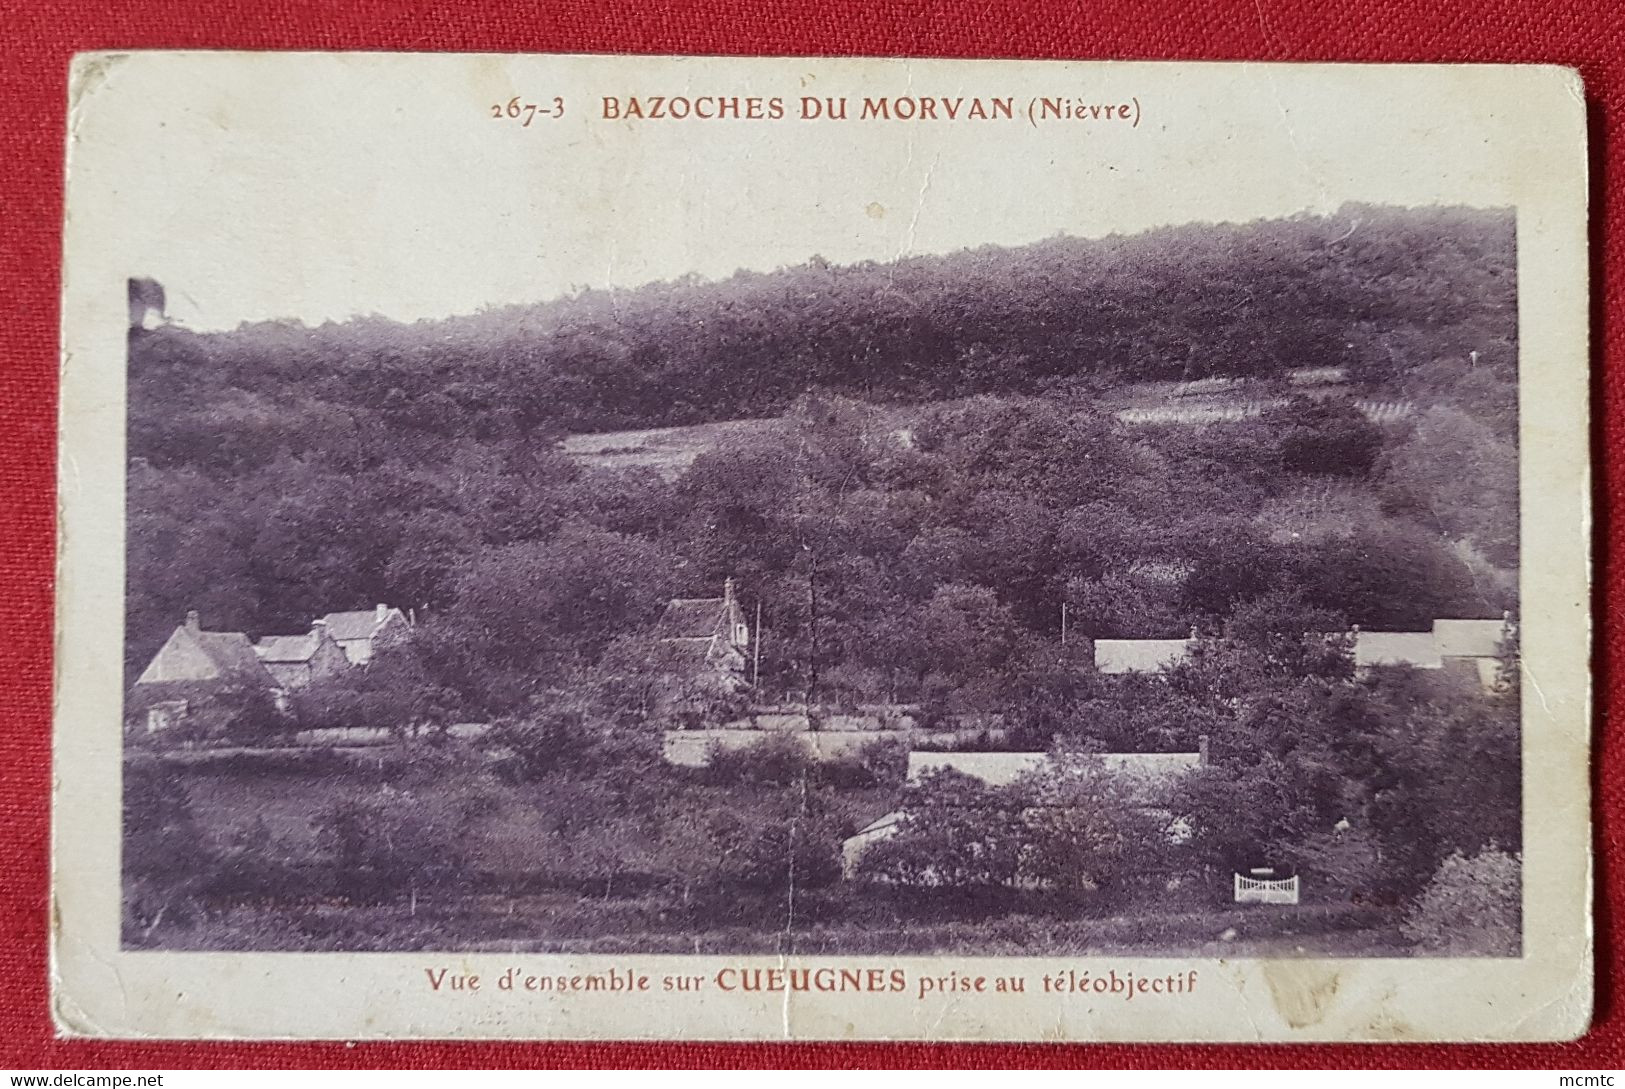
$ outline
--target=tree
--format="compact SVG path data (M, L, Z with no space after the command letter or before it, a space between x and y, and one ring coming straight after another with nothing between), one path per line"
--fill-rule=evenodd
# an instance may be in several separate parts
M916 670L922 676L929 671L940 671L952 677L967 681L998 671L1006 664L1015 648L1017 628L1013 617L990 588L948 583L939 587L913 617L912 628L916 641L912 654Z
M1300 591L1277 589L1237 606L1226 625L1226 639L1258 652L1269 666L1292 676L1304 677L1313 676L1346 679L1353 674L1352 647L1344 636L1348 629L1347 619L1334 610L1306 604Z
M1291 554L1289 569L1305 604L1335 613L1372 630L1429 630L1434 618L1481 616L1505 608L1503 595L1492 588L1475 584L1467 567L1438 537L1412 524L1389 522L1362 529L1349 538L1300 549Z
M467 520L448 510L428 509L405 520L400 539L384 570L384 578L391 591L390 599L415 605L439 605L449 599L452 579L459 564L476 546L476 537Z
M1068 581L1065 590L1069 624L1074 634L1094 638L1157 638L1182 637L1189 629L1189 611L1183 607L1177 587L1145 583L1125 573L1114 572L1099 578L1075 578Z
M1286 849L1316 829L1318 823L1306 787L1281 760L1265 754L1249 765L1236 762L1206 767L1187 776L1176 788L1170 808L1187 819L1192 831L1191 845L1196 858L1226 874L1284 856Z
M1270 542L1254 529L1235 533L1224 539L1215 540L1197 557L1182 589L1187 610L1216 617L1227 616L1239 605L1284 587L1290 580L1290 553Z
M1124 451L1107 418L1090 408L1073 407L1035 398L1000 398L981 396L951 407L939 408L924 418L917 429L917 441L923 450L940 454L955 472L985 487L1003 487L1016 492L1037 492L1069 506L1112 493L1123 464Z
M323 810L313 819L318 845L326 852L335 889L342 895L373 902L407 896L415 907L419 895L437 892L467 876L474 830L487 808L464 789L440 787L430 796L387 785L338 801Z
M831 884L840 874L840 836L828 809L827 799L803 780L782 786L768 812L755 819L725 809L715 815L709 829L715 849L715 873L721 880L741 886L793 896L796 888L815 888Z
M1290 471L1321 475L1363 476L1369 473L1383 447L1382 434L1350 401L1336 398L1313 400L1306 397L1295 397L1287 405L1266 412L1261 422L1278 430L1277 445L1281 464Z
M1104 890L1119 891L1163 866L1169 846L1169 817L1156 811L1162 800L1146 797L1141 789L1106 771L1097 758L1083 753L1063 751L1014 786L1030 800L1022 819L1025 843L1020 867L1023 877L1055 890L1075 895Z
M1515 436L1500 436L1489 426L1457 409L1438 405L1428 410L1413 426L1408 437L1383 457L1386 494L1390 503L1414 517L1427 520L1452 537L1469 539L1497 564L1510 565L1517 563L1519 532L1518 451Z
M1405 691L1406 677L1373 679L1374 697L1387 703L1372 745L1372 771L1365 776L1373 788L1367 821L1382 840L1385 883L1399 895L1410 896L1423 886L1451 852L1472 856L1493 844L1510 853L1521 853L1522 833L1520 722L1518 706L1501 695L1465 696L1458 692L1437 693L1427 686L1414 693Z
M613 638L651 619L656 606L669 595L674 563L664 549L646 540L572 523L548 540L519 542L474 554L461 567L455 579L455 604L443 618L449 637L461 645L464 661L481 671L516 678L521 693L545 681L574 660L594 661ZM512 703L515 692L496 689L491 679L477 675L463 678L460 687L487 702Z
M466 705L460 694L436 680L425 661L420 628L408 642L381 649L366 665L316 680L291 694L292 712L302 729L362 728L387 730L402 737L414 736L425 728L442 731L456 721Z

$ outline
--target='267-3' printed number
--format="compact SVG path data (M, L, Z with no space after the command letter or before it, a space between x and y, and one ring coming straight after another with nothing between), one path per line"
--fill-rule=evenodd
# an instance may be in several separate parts
M491 119L519 121L522 127L528 127L537 116L553 119L562 118L565 110L564 99L556 96L552 98L550 105L524 101L517 95L505 104L491 104Z

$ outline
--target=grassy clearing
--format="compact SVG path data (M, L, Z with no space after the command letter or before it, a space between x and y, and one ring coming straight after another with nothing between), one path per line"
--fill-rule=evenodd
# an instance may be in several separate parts
M563 441L564 452L583 465L600 468L623 469L641 468L654 470L670 480L679 476L700 456L729 439L773 434L785 426L783 419L771 417L722 421L695 425L625 431L573 434Z

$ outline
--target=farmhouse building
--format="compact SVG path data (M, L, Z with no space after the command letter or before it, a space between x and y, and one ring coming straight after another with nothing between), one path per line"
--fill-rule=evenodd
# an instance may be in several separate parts
M378 603L373 610L331 612L320 618L329 635L352 665L366 665L377 652L402 641L410 632L410 621L401 609Z
M1138 807L1167 816L1170 842L1183 842L1191 835L1187 823L1164 809L1177 779L1207 763L1207 739L1203 737L1197 753L1113 753L1081 757L1069 768L1079 773L1099 774L1109 779ZM1008 787L1028 777L1048 771L1064 772L1051 754L1042 752L914 752L909 753L907 776L909 783L916 786L926 777L939 771L952 771L970 777L991 788ZM842 867L845 878L856 878L862 855L875 844L900 834L909 816L905 808L886 813L842 842Z
M662 676L719 691L736 692L748 687L747 666L752 634L736 598L734 580L730 578L724 581L723 594L720 598L676 599L669 601L655 627L657 667Z
M341 673L350 668L351 662L332 635L325 620L314 621L308 635L266 636L254 645L254 652L280 688L297 689L316 681Z
M136 707L145 706L146 730L155 733L178 725L213 697L235 692L274 691L277 683L262 663L246 635L240 632L205 631L201 627L198 611L189 611L183 624L177 627L135 681L133 696Z
M176 682L274 687L273 679L262 665L246 635L239 632L202 631L198 611L187 612L185 623L176 628L137 679L137 686Z

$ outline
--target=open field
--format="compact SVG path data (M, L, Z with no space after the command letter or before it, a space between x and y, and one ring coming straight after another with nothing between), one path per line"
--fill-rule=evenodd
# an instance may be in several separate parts
M789 425L784 417L759 417L647 429L573 434L563 439L562 451L585 466L616 469L650 468L670 480L680 476L698 457L730 439L764 437L783 432ZM1250 385L1235 379L1236 385L1189 398L1176 392L1190 383L1158 382L1124 383L1099 398L1098 407L1123 423L1136 426L1172 424L1194 426L1244 421L1287 403L1284 398L1260 397ZM1415 417L1419 407L1410 400L1360 398L1354 401L1356 408L1375 424L1397 424ZM903 437L921 412L955 406L960 398L917 405L889 405L877 408L886 425ZM1317 398L1345 396L1342 390L1305 390Z
M784 420L773 417L722 421L686 426L610 432L572 434L563 441L563 451L584 465L617 469L651 469L670 479L680 476L696 458L730 438L769 434L783 428Z
M567 780L513 783L462 761L414 778L383 751L290 750L276 753L223 753L204 763L179 753L158 765L184 788L196 838L188 857L216 860L217 873L191 900L124 935L131 947L188 949L503 950L534 952L1075 955L1341 956L1410 955L1393 911L1322 902L1293 906L1223 904L1195 888L1165 893L1153 882L1125 899L1056 899L1002 889L948 898L935 889L902 889L819 878L772 889L719 882L711 871L721 847L665 827L672 812L719 814L749 829L771 826L787 788L763 783L708 784L691 773L662 768L642 788L665 798L665 808L640 817ZM359 894L333 883L341 863L325 831L337 806L378 797L380 790L400 798L430 826L456 839L461 863L455 875ZM830 844L892 803L892 789L879 786L831 792ZM248 842L256 842L258 883L244 886L235 877ZM597 877L583 852L615 854L613 881ZM476 823L451 832L452 816L478 798ZM568 829L573 820L592 833L591 841Z

